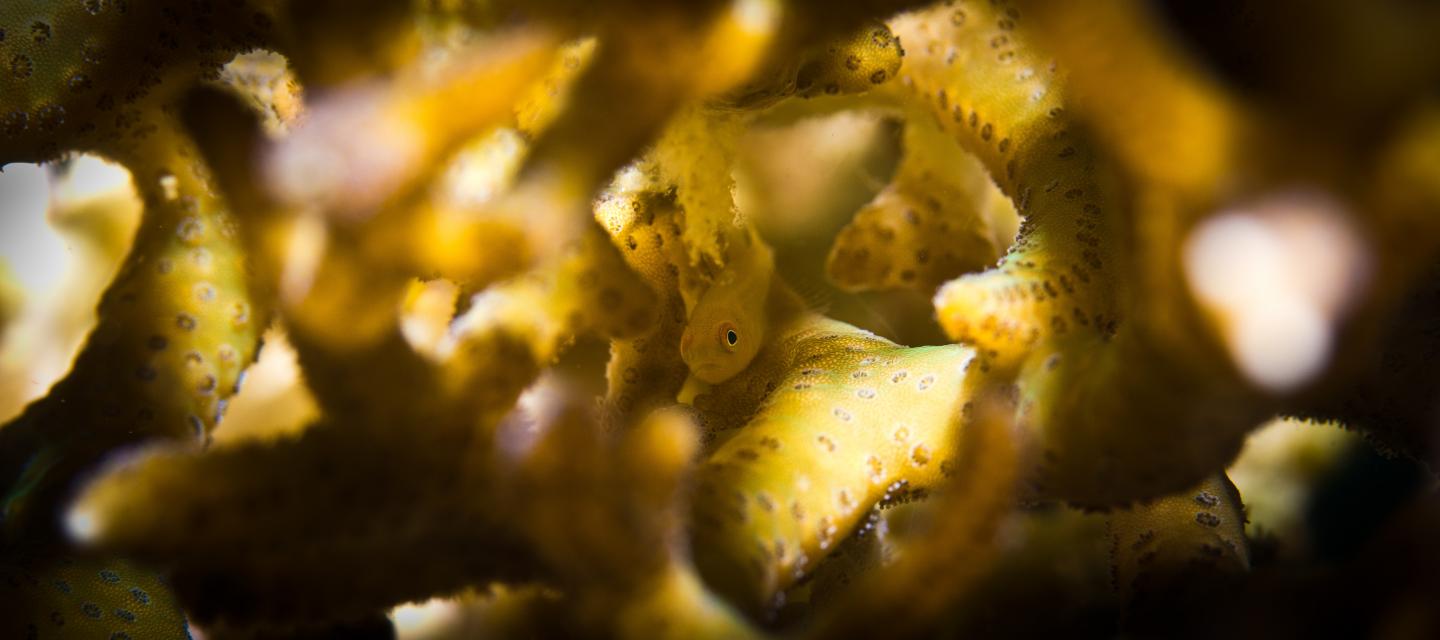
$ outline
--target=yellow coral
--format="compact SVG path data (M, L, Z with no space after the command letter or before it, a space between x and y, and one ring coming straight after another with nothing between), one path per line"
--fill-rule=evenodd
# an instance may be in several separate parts
M995 187L979 162L953 145L924 115L916 115L906 121L903 159L890 183L838 234L827 261L827 272L831 280L847 290L913 288L929 294L944 281L991 266L1014 237L1017 221L1013 206Z
M104 561L89 557L41 556L19 563L0 563L0 576L8 585L0 610L4 615L0 628L9 637L58 638L183 638L190 634L184 615L162 580L148 570L126 561Z
M47 634L60 613L71 631L183 636L187 617L212 636L359 634L388 627L384 612L408 600L476 609L492 628L567 636L680 637L1020 634L1075 624L1096 635L1168 633L1197 622L1221 629L1236 616L1293 615L1283 603L1257 613L1245 595L1305 579L1320 564L1310 550L1253 545L1244 536L1245 506L1222 472L1251 431L1278 412L1346 421L1402 454L1433 456L1434 267L1440 254L1440 123L1430 89L1440 55L1424 34L1440 13L1406 5L1272 3L1241 25L1223 15L1201 22L1177 3L1104 2L716 0L698 3L453 0L426 2L99 0L58 4L25 0L0 7L0 161L67 161L71 152L95 152L129 169L145 209L127 258L98 307L98 324L67 377L0 432L1 567L12 577L5 632ZM1352 629L1431 630L1422 606L1440 589L1387 577L1370 599L1321 581L1304 594L1344 598ZM823 174L816 132L867 158L859 174L799 213L752 207L760 187L789 192L788 172ZM110 256L125 244L124 206L60 200L53 220ZM263 363L240 429L207 446L267 329L288 377ZM1103 586L1100 521L1109 522L1118 595ZM133 577L158 610L142 616L114 586ZM774 137L750 134L839 111L848 116ZM1423 516L1394 525L1418 539L1435 530ZM1418 565L1434 551L1402 543Z
M234 220L214 195L207 178L192 160L194 152L181 134L163 130L152 135L144 154L132 159L136 184L145 202L145 212L134 248L99 306L100 321L72 371L46 398L34 404L0 433L14 445L6 446L5 522L13 536L29 526L51 527L48 517L25 513L37 498L44 505L108 449L152 437L203 442L221 417L225 400L235 391L241 370L253 360L259 335L268 320L266 308L254 301Z
M1117 283L1108 273L1120 268L1113 253L1119 230L1109 227L1119 203L1090 146L1066 115L1064 72L1034 50L1027 33L1019 28L1021 16L1013 7L967 3L933 8L897 19L893 26L911 51L901 72L903 90L912 93L966 149L978 157L1023 218L1018 239L997 269L951 281L935 297L941 323L952 338L974 344L1003 363L1012 363L1031 346L1052 337L1088 327L1109 332L1119 317L1115 299Z
M233 54L261 45L274 36L270 2L238 3L204 9L188 3L166 1L120 2L104 0L64 3L25 0L8 4L0 13L0 52L5 72L0 74L0 156L9 161L50 159L65 150L76 148L119 152L149 135L148 119L169 99L203 76L214 75Z
M905 490L928 490L952 470L959 452L955 425L964 400L958 392L972 354L960 346L904 349L861 330L813 316L806 316L784 326L744 379L729 383L727 387L763 386L768 392L743 429L728 438L709 458L700 472L696 511L695 548L700 569L723 593L753 609L770 604L770 598L803 576L861 521L870 506ZM737 403L730 388L721 387L709 402Z

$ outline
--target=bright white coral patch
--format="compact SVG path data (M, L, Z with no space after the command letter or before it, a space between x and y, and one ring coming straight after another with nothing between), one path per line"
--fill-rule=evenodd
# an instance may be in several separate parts
M1285 392L1305 383L1322 370L1329 358L1337 325L1364 282L1370 257L1339 202L1314 192L1290 192L1270 196L1222 212L1200 223L1186 241L1183 258L1187 282L1203 306L1220 325L1233 360L1251 381L1272 391Z

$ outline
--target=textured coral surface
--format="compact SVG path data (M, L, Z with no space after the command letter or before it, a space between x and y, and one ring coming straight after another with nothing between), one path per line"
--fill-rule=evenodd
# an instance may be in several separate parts
M1430 637L1440 633L1440 507L1433 470L1440 454L1440 387L1427 372L1440 344L1440 41L1440 8L1395 0L1173 2L1169 0L703 0L5 0L0 13L0 638L937 637L1295 636Z

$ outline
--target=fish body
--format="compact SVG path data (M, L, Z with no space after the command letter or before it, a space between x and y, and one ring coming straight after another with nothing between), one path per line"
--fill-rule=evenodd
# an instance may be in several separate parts
M747 368L773 333L771 328L790 318L803 306L798 297L776 278L773 252L752 230L743 236L743 241L732 246L731 257L725 268L696 299L688 315L688 321L681 338L681 355L694 377L707 384L719 384L736 376Z

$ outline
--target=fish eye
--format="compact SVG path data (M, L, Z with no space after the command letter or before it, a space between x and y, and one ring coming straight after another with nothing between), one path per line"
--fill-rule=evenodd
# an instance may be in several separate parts
M738 344L740 337L737 328L731 323L727 322L721 324L718 328L718 336L724 346L729 349L733 349Z

